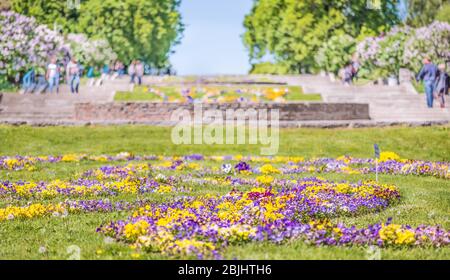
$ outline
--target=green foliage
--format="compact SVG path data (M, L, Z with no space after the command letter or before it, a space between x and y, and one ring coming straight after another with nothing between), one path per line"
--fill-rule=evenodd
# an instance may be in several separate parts
M437 13L436 18L436 20L443 22L447 22L450 23L450 2L443 4Z
M91 36L99 36L107 38L114 50L122 61L128 61L137 58L157 67L162 67L166 66L168 57L172 47L177 41L182 28L180 21L181 17L177 10L180 0L129 0L125 1L105 0L91 0L81 6L80 12L83 16L79 18L78 30Z
M65 31L69 32L74 30L74 26L80 15L79 10L67 4L67 1L55 0L10 0L12 3L12 8L14 11L24 15L36 18L38 22L48 25L50 28L61 27ZM86 0L80 0L80 3L86 2Z
M303 68L310 68L315 66L314 58L319 48L333 36L347 34L354 37L359 36L362 31L369 34L377 33L398 22L398 15L395 1L382 1L380 10L367 9L366 0L350 1L338 0L334 1L308 0L257 0L254 5L250 14L245 17L244 24L246 31L243 37L245 44L249 51L251 60L257 60L262 58L268 53L272 54L277 60L285 63L289 66L290 72L298 72Z
M331 37L319 50L316 55L315 59L317 64L320 68L332 73L337 74L342 67L348 62L349 62L353 53L355 52L356 42L354 38L348 35L337 35Z
M112 0L82 0L79 8L68 6L67 1L55 0L13 0L13 9L19 13L35 17L40 23L44 23L52 27L56 24L66 33L83 33L94 39L107 39L120 60L127 62L133 59L140 59L153 66L162 68L168 65L168 56L171 52L173 47L179 40L183 28L179 11L180 0L124 0L120 1Z
M4 75L0 75L0 92L15 92L17 90L15 86L8 81L6 76Z
M446 21L445 18L446 17L448 21L449 13L449 0L408 0L407 3L408 7L407 24L414 27L421 27L429 24L436 19L442 21ZM444 17L444 20L437 18L438 14L440 17ZM447 13L445 15L444 6L446 6Z

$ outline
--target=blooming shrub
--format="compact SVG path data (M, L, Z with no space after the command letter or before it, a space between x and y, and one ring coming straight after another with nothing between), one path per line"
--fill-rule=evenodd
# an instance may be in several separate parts
M88 39L86 35L82 34L70 34L66 37L69 44L70 44L72 55L78 58L82 63L93 66L97 66L99 67L108 62L117 59L117 55L116 54L111 47L108 41L104 39Z
M450 60L450 24L445 22L440 22L436 21L427 26L416 29L415 31L405 43L405 49L403 58L403 62L416 72L422 67L422 59L427 56L431 58L434 63L443 63Z
M386 36L379 40L379 49L376 57L375 64L381 69L385 76L389 76L398 77L400 68L405 66L403 59L405 46L405 41L410 37L411 29L407 27L394 27Z
M0 73L8 78L9 81L18 82L22 74L33 67L38 68L45 68L45 65L48 63L50 55L56 55L63 56L67 51L67 47L64 43L64 39L56 32L43 25L38 24L34 19L9 11L0 11Z

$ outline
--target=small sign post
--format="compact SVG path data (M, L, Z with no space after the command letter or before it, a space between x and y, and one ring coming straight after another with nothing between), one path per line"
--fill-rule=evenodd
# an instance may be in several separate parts
M378 182L378 161L380 157L380 149L378 144L374 144L375 161L376 177L376 182Z

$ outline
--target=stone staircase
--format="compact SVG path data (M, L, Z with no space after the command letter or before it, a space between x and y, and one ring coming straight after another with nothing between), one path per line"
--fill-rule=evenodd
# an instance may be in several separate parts
M52 125L77 123L74 119L75 113L75 103L89 102L93 103L100 102L112 102L114 97L115 90L128 90L128 84L119 82L109 83L109 82L99 87L95 86L80 86L80 94L72 94L68 85L61 85L58 95L55 93L51 94L47 93L41 94L19 94L7 93L3 94L0 104L0 123L20 124L25 123L35 125L43 125L52 124Z
M324 102L343 103L364 103L369 104L371 121L381 123L400 123L421 124L444 123L450 122L450 99L447 95L447 108L439 108L439 104L435 100L434 108L427 108L424 94L417 94L411 84L404 84L396 86L375 85L371 84L346 86L339 82L332 82L326 77L310 75L302 75L300 76L287 76L278 78L278 80L286 82L291 85L298 85L302 86L305 93L321 93Z
M321 93L324 102L337 103L360 103L369 104L371 120L333 121L301 121L282 124L282 126L294 127L303 126L329 127L346 126L379 126L399 124L416 125L446 124L450 122L450 108L441 109L436 102L435 108L430 109L425 106L425 95L416 93L410 84L406 84L392 87L377 85L346 86L338 82L331 82L328 78L314 75L301 75L297 76L267 76L271 81L301 86L306 94L311 93ZM59 94L11 94L5 93L0 101L0 123L43 125L74 124L82 124L87 123L74 120L76 103L97 103L112 102L116 91L126 91L131 90L129 79L126 75L120 79L106 81L101 87L80 86L80 94L76 95L71 94L68 85L61 85ZM159 83L161 78L148 77L144 82ZM242 79L251 79L255 76L243 76ZM446 106L450 105L450 98L446 98L449 102Z

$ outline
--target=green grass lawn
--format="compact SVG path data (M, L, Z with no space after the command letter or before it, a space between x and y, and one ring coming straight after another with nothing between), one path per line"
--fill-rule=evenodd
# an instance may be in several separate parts
M116 92L114 99L116 101L149 101L160 102L164 100L159 93L162 93L166 95L169 101L179 102L184 100L181 93L183 89L191 89L191 96L195 99L201 99L208 93L215 94L210 98L221 98L230 102L240 97L243 97L251 101L257 91L263 91L269 89L278 89L283 90L288 88L289 92L283 96L286 101L321 101L322 99L320 94L304 94L302 88L297 86L254 86L244 85L222 86L213 86L205 85L201 87L181 86L175 86L153 86L149 87L145 86L136 86L133 92ZM271 101L264 94L260 99L261 102ZM238 93L239 90L244 90L245 92Z
M182 155L196 153L208 155L225 155L229 154L258 155L260 146L254 145L173 145L170 140L170 128L142 126L37 127L21 126L0 126L0 155L53 155L73 153L102 154L115 154L125 151L140 154ZM67 250L72 245L79 246L82 259L129 259L134 251L126 244L105 242L104 236L95 231L98 226L113 220L125 219L131 212L122 212L87 214L71 214L66 217L48 217L0 222L0 259L66 259L70 254ZM346 154L357 157L371 157L373 153L373 144L378 143L382 150L394 151L404 158L422 159L437 161L450 161L450 127L392 127L387 128L337 129L282 129L280 135L280 155L320 156L335 157ZM448 180L429 177L380 175L380 182L398 185L402 196L401 202L381 212L334 219L352 225L361 226L386 221L389 216L396 223L417 226L421 224L440 225L450 229L450 184ZM229 247L224 254L225 258L252 259L367 259L367 247L349 247L345 248L308 245L298 240L285 244L257 243ZM76 178L83 171L104 165L125 163L75 162L71 163L40 163L35 171L16 171L0 170L0 180L64 180ZM381 259L450 259L450 248L391 248L381 249ZM373 179L373 175L319 174L303 174L299 176L319 176L335 181L346 180L355 182L366 179ZM212 186L193 187L193 192L187 195L196 195L206 193L226 193L231 189ZM143 197L156 202L165 201L178 194L147 194ZM120 195L116 197L109 197L112 201L121 200L133 201L136 197L132 195ZM166 257L157 253L145 253L140 256L145 259L160 259ZM65 200L61 199L33 199L32 203L46 203ZM12 201L0 201L0 207L16 203ZM46 252L39 252L39 247L46 247ZM23 200L22 205L29 201Z

